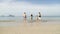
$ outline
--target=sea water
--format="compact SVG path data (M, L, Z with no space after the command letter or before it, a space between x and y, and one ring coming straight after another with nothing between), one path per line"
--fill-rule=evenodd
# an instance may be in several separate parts
M24 17L22 16L18 16L14 17L0 17L0 20L24 20ZM52 16L54 17L50 16L50 17L46 16L42 16L41 19L42 20L60 20L60 17L56 16ZM30 16L29 16L25 19L30 20ZM34 15L33 20L36 20L36 16L35 17Z
M0 22L0 26L5 26L3 27L8 26L16 26L21 24L22 23L23 23L24 17L20 16L15 16L17 17L0 17L0 20L4 21L4 20L8 21L6 20L13 20L18 21L13 23L12 21L12 23L10 22ZM48 22L46 22L43 20L49 21L49 24L55 24L55 22L56 21L60 21L60 17L45 17L47 16L43 17L42 15L41 20L45 22L45 23L41 22L40 21L40 26L42 24L46 25L44 24L48 25L46 23ZM28 16L26 20L28 21L28 25L30 22L29 23L30 19L30 15L29 18ZM36 17L33 17L33 20L36 20ZM58 23L60 22L56 23L56 24L60 24ZM54 21L53 23L51 21L52 21ZM19 20L19 24L18 22ZM23 22L21 22L21 21L22 21ZM35 23L35 22L34 21L34 23Z
M60 16L44 16L46 17L42 17L41 16L42 20L47 20L50 21L48 20L55 21L53 20L57 21L60 21Z

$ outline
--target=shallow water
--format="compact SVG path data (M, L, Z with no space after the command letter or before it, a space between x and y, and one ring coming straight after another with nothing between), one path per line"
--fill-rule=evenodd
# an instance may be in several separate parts
M0 17L0 20L21 20L25 19L21 16L18 16L14 17ZM44 17L42 15L41 19L44 20L60 20L60 17L56 17L58 16L54 17L46 17L48 16ZM30 17L28 15L27 20L30 20ZM33 17L33 20L36 20L36 17Z
M51 25L60 25L60 21L46 21L48 22L44 21L16 21L14 22L0 22L0 27L5 27L9 26L7 27L12 26L19 26L20 25L21 26L25 24L25 25L29 26L34 25L32 26L36 25L38 25L42 26L40 25L44 26L48 25L46 26Z
M30 17L27 17L27 19L25 21L23 17L0 17L0 21L2 20L2 23L1 21L0 24L0 26L15 26L22 25L22 23L26 23L28 25L32 23L33 25L37 23L40 25L44 25L55 24L60 24L60 17L41 17L41 20L36 20L36 18L35 16L31 22ZM8 20L10 21L13 20L12 22L7 22L7 19ZM6 22L3 22L5 19L6 21Z

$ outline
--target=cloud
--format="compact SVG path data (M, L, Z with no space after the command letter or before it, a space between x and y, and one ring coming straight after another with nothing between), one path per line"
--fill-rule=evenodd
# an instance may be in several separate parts
M39 10L41 12L42 16L60 16L59 13L60 15L60 4L52 4L48 5L42 4L39 5L33 4L32 3L23 1L19 2L15 2L15 0L1 0L4 1L0 3L0 15L9 15L10 14L18 16L22 16L23 12L27 12L27 15L33 13L34 15L38 14ZM57 15L57 13L58 13L58 14Z

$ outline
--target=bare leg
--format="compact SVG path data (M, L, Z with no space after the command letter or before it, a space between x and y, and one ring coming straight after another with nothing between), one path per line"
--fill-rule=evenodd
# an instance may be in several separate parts
M27 25L26 18L24 18L24 26L26 26Z

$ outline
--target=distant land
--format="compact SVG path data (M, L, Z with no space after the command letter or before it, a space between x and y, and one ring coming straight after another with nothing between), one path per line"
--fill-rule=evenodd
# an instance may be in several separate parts
M1 15L0 17L15 17L15 15L11 15L5 16L6 15Z

